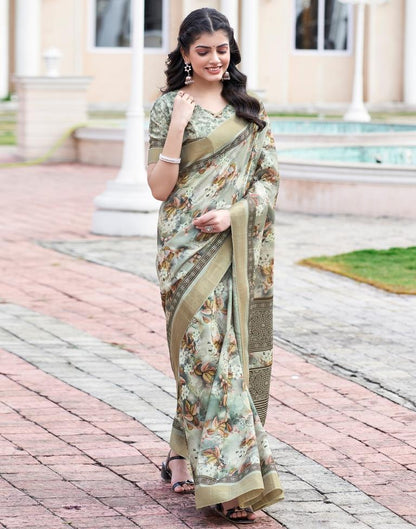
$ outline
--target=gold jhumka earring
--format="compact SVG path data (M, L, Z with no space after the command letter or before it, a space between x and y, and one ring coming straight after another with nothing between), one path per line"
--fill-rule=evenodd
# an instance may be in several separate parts
M191 76L192 68L190 63L185 63L185 65L184 69L186 74L185 81L185 85L188 85L194 83L194 81Z

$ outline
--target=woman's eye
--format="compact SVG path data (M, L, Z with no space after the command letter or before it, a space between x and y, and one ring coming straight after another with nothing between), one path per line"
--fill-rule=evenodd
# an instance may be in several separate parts
M203 56L207 55L207 53L198 53L199 56Z

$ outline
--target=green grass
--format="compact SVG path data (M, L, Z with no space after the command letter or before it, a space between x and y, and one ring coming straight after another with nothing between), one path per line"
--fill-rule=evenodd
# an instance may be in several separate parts
M320 117L318 113L301 113L281 112L269 112L268 115L270 117L294 118L306 118L311 119Z
M13 121L4 120L4 122L0 117L0 145L16 145L16 123Z
M319 113L297 112L291 112L268 112L269 117L278 118L286 118L320 120L328 120L343 121L343 114L332 113L323 111ZM416 112L402 111L404 112L371 112L371 117L373 122L392 123L405 123L414 124L416 121Z
M416 295L416 246L405 248L392 248L385 250L377 250L369 249L330 256L313 257L302 260L299 264L313 267L333 272L370 285L398 294L409 294Z
M16 121L14 116L8 113L3 113L5 114L0 114L0 145L14 145L16 142L15 129L16 131Z
M96 120L105 119L103 120L112 119L125 119L126 117L126 112L121 111L117 110L95 110L89 112L89 119Z
M385 112L381 112L371 113L371 116L373 120L378 120L394 122L394 118L408 118L413 120L413 123L416 117L416 112L412 112L408 111L398 112L399 111L391 113Z

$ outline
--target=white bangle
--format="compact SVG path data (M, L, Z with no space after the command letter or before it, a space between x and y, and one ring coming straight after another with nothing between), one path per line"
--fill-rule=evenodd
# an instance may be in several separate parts
M181 158L175 158L166 156L162 154L159 154L159 160L169 163L174 164L180 164L181 160Z

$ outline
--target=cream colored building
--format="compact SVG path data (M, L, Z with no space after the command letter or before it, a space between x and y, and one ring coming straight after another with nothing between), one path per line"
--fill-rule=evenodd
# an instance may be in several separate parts
M175 47L178 27L184 16L193 9L205 6L217 8L227 14L235 29L244 60L241 69L248 74L250 87L262 91L267 104L282 108L345 105L351 100L354 60L355 7L331 0L146 0L144 78L144 98L146 104L155 99L164 83L164 63L168 52ZM48 48L57 48L62 54L60 72L61 76L91 76L93 80L88 90L88 101L91 106L124 107L129 95L131 53L129 47L129 0L0 0L0 98L14 91L13 75L44 75L42 56ZM371 106L399 103L416 106L416 0L389 0L382 4L366 7L364 63L364 100Z

